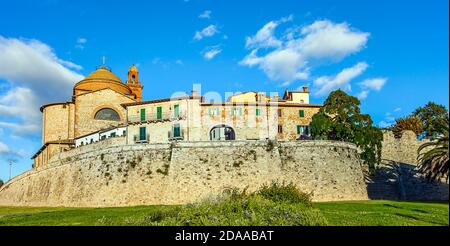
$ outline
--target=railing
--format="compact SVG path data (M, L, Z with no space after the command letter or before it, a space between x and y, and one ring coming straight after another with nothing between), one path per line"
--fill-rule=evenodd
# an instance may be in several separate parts
M180 112L177 116L172 112L168 112L170 113L155 114L157 113L149 113L145 114L145 118L140 115L136 116L129 116L128 119L128 123L152 122L169 121L173 121L181 119L186 118L186 114L184 112Z
M184 132L185 133L184 129L180 129L178 136L176 136L174 131L169 131L168 134L168 140L171 141L184 140L184 134L185 136Z
M151 135L147 134L145 139L141 139L140 135L134 135L134 142L137 143L149 143L150 137L150 136Z

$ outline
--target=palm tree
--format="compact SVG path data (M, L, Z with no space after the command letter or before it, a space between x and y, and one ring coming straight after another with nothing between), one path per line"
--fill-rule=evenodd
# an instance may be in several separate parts
M448 120L446 121L441 121L440 126L440 130L442 134L436 140L425 143L419 147L418 152L419 167L419 171L425 175L429 180L439 180L444 177L448 183L449 176L449 124Z

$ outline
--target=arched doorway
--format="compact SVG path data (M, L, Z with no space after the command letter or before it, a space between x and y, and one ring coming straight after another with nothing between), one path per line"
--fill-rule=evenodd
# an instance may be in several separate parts
M210 132L210 140L213 141L226 141L235 140L236 137L235 132L233 128L226 125L219 125L214 127L213 127Z

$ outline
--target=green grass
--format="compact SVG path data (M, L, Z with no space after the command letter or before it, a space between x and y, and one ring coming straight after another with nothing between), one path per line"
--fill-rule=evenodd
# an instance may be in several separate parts
M343 202L334 202L314 203L312 208L299 204L274 202L260 197L255 197L244 201L233 202L227 201L217 204L205 203L188 206L148 206L117 208L24 208L0 207L0 226L11 225L15 226L30 225L48 225L52 226L65 225L73 226L92 225L182 225L186 224L190 225L259 225L263 224L276 225L323 225L380 226L449 225L449 203L417 202L380 201Z
M428 225L445 226L449 226L449 206L448 202L444 203L440 202L421 202L387 201L360 201L358 202L332 202L316 203L315 207L319 209L324 217L327 219L330 225L347 226L424 226Z

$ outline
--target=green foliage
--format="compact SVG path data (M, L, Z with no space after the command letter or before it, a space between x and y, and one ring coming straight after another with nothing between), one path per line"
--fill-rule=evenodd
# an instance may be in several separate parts
M195 204L188 205L176 210L176 213L154 214L147 217L148 219L141 222L142 224L159 225L198 226L274 226L327 225L326 220L321 216L319 211L313 209L310 195L301 192L292 184L285 185L274 182L269 186L264 186L258 191L251 193L247 192L247 189L240 190L235 188L224 190L223 194L216 199L210 200Z
M185 207L179 206L156 206L121 207L117 208L44 208L22 207L0 207L0 226L91 226L95 225L104 226L117 226L122 225L127 226L152 225L177 225L182 224L176 220ZM373 201L336 202L314 203L314 216L322 215L320 221L326 220L329 225L338 226L392 226L433 225L448 226L449 220L448 201L440 203L426 202ZM304 210L303 205L293 205L294 210ZM278 214L278 218L285 216ZM170 220L175 222L170 224ZM192 209L193 205L188 207Z
M423 125L426 136L435 137L442 133L440 130L444 122L448 122L449 118L449 114L447 109L445 106L437 104L433 102L430 102L424 106L417 109L413 112L413 115L419 118Z
M396 138L400 138L402 136L402 132L406 130L410 130L414 132L416 135L420 135L424 130L422 122L417 116L409 116L401 118L400 118L396 120L396 124L393 126L392 130Z
M348 95L340 89L331 93L318 113L312 117L312 121L310 125L313 138L318 139L344 141L354 143L362 150L361 157L372 171L375 165L381 163L381 152L383 137L381 130L373 126L373 122L369 114L361 114L360 107L360 101L355 97Z
M435 140L430 142L425 143L419 147L418 152L419 167L419 171L423 173L430 180L438 180L444 177L448 183L449 175L449 125L448 121L443 125L437 126L440 128L434 128L442 134L442 135Z
M312 207L312 201L311 194L306 193L299 191L293 183L285 184L286 183L280 184L276 182L272 182L271 186L265 185L256 193L266 199L270 200L274 202L282 202L303 204L309 207Z
M4 184L3 180L0 179L0 186L1 188Z

